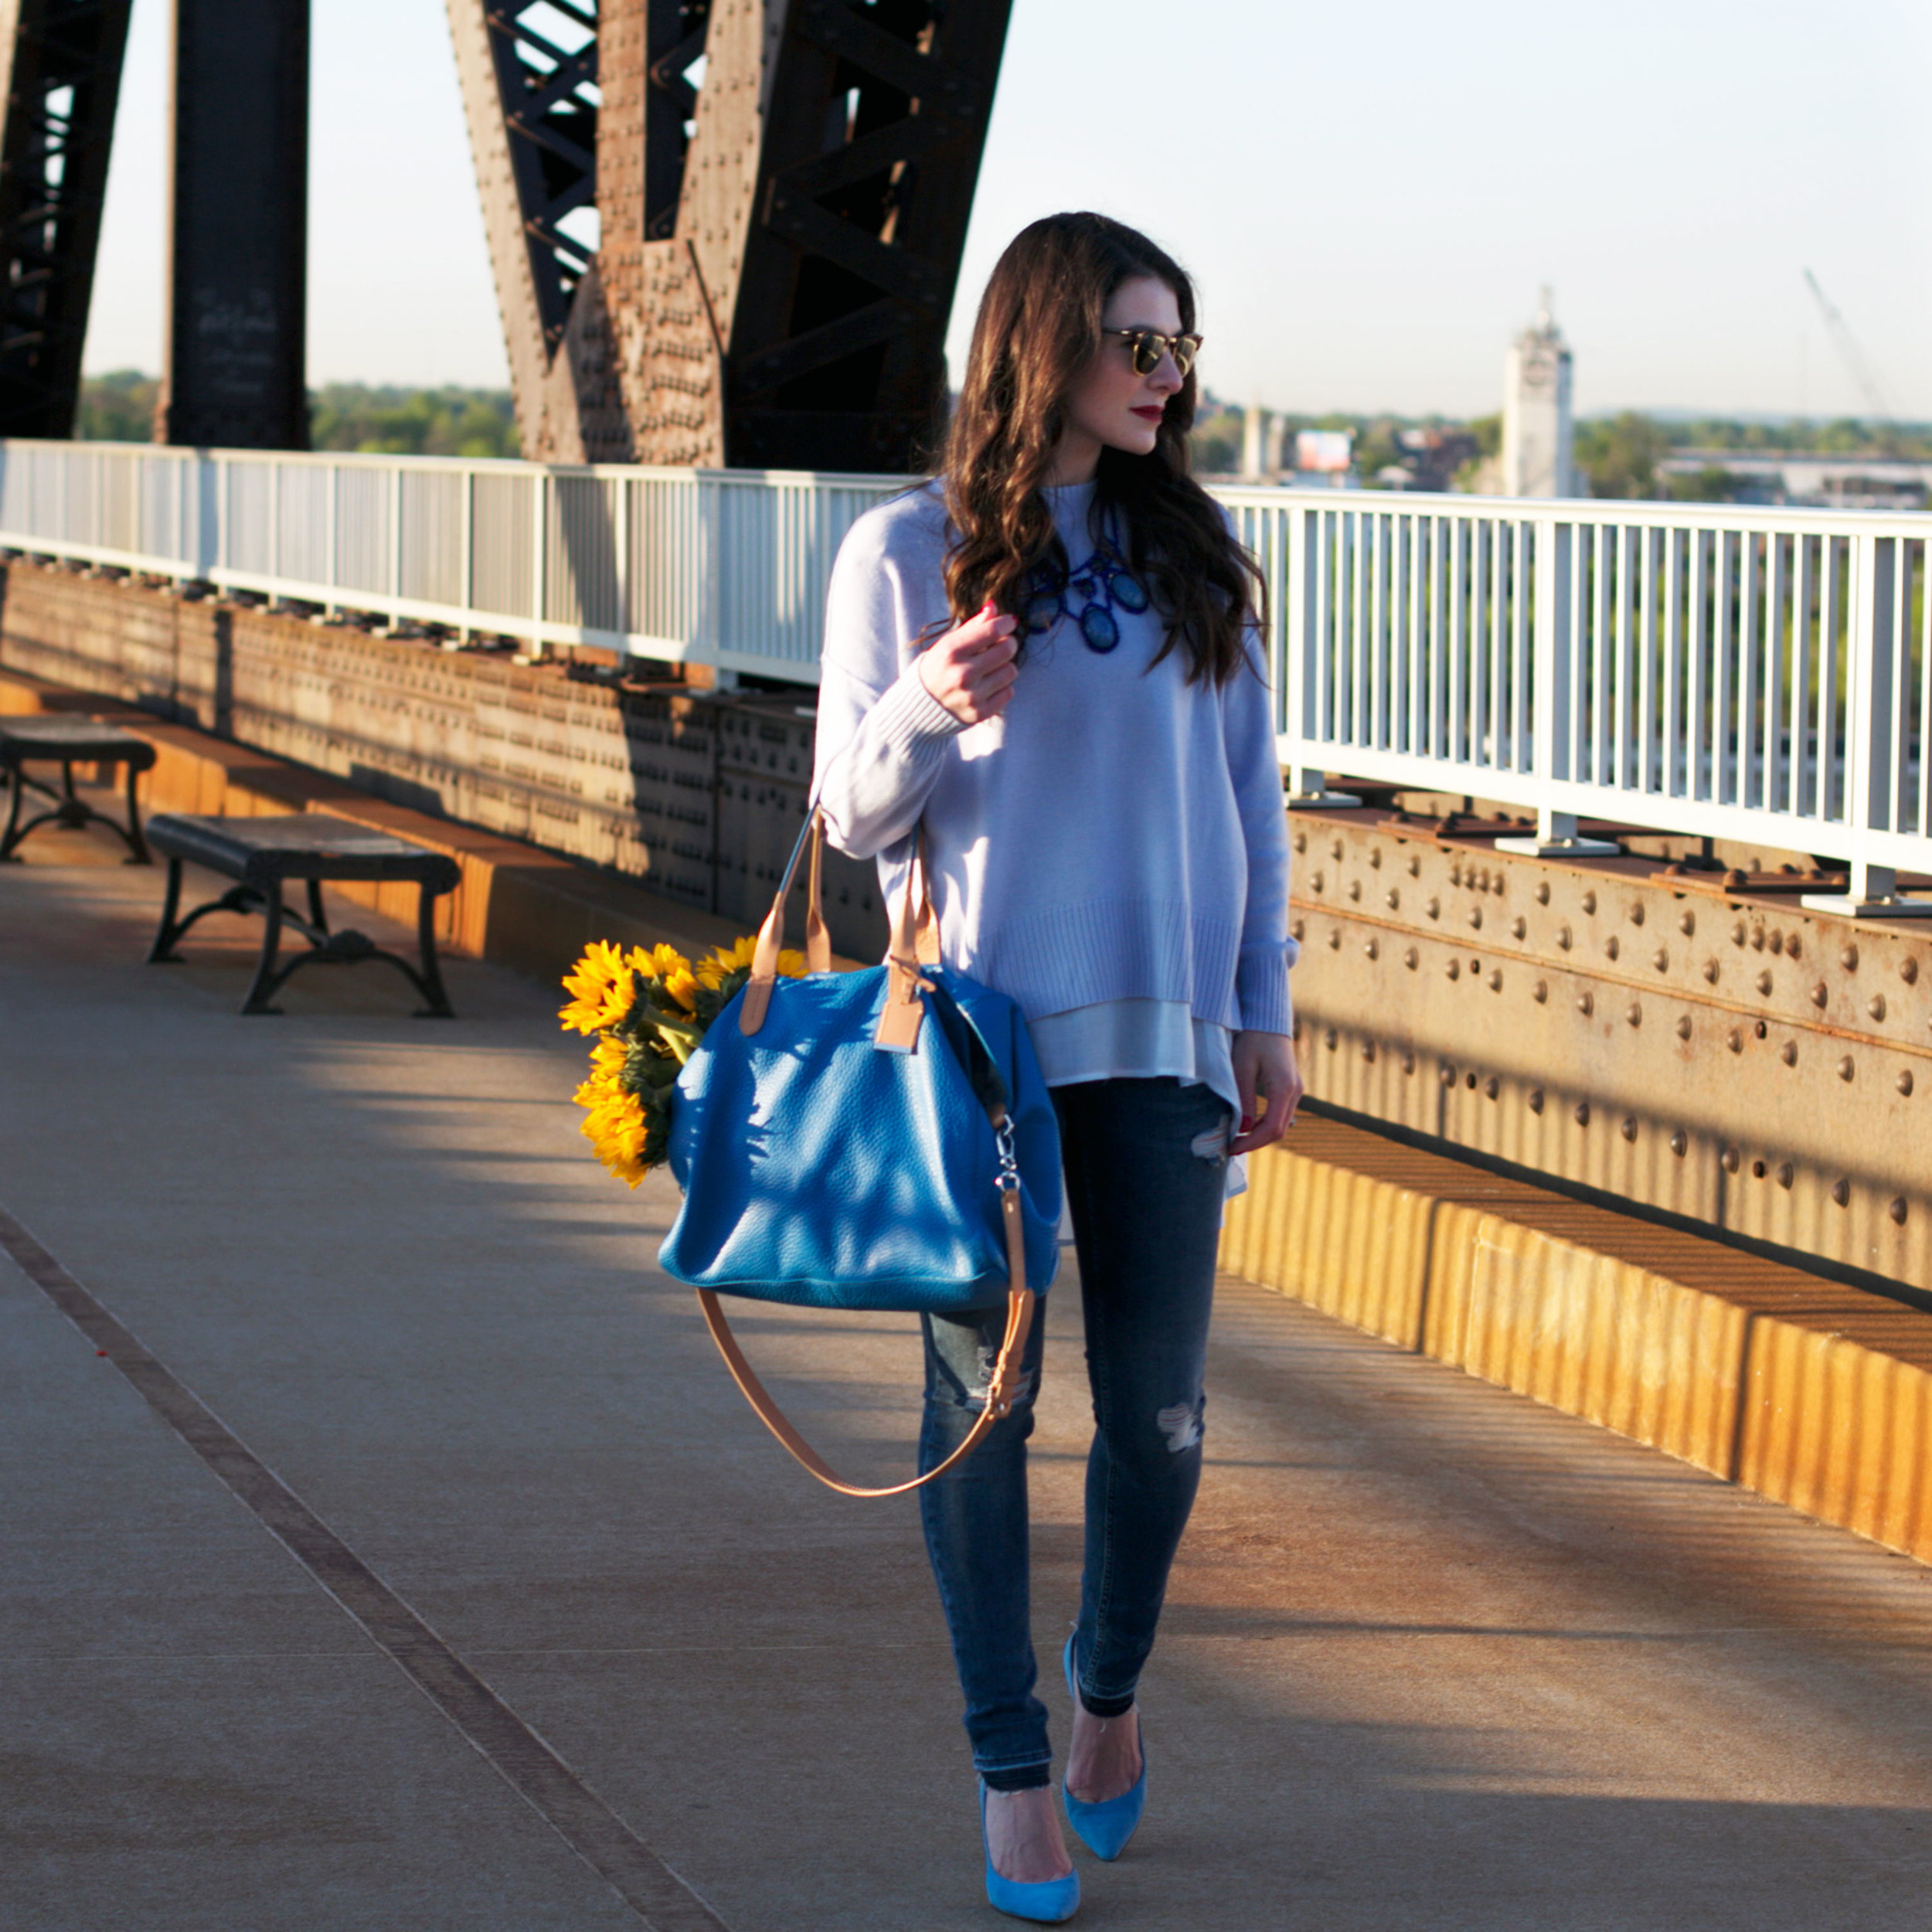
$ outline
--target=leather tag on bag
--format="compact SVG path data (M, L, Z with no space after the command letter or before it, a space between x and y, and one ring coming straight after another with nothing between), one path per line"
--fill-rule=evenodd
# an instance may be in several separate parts
M883 1009L875 1035L875 1046L880 1050L909 1054L915 1051L925 1009L915 990L910 998L901 998L897 985L893 986Z

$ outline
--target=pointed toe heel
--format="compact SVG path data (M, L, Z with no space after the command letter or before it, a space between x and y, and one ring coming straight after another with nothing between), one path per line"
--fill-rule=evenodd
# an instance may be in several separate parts
M1136 1830L1145 1807L1147 1784L1146 1748L1144 1732L1139 1740L1143 1767L1134 1787L1113 1799L1095 1803L1080 1801L1064 1784L1062 1795L1068 1822L1077 1835L1097 1858L1109 1862L1118 1857ZM1075 1653L1076 1633L1070 1636L1063 1656L1068 1686L1077 1708L1080 1706Z
M1071 1919L1081 1903L1078 1873L1072 1871L1060 1879L1031 1883L1007 1879L997 1871L992 1861L985 1825L987 1788L982 1781L980 1788L980 1805L985 1860L985 1884L988 1903L996 1910L1010 1917L1035 1923L1057 1923Z

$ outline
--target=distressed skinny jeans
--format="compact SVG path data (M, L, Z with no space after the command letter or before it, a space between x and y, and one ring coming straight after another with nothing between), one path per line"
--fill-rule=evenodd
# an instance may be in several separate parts
M1083 1702L1102 1711L1125 1709L1153 1645L1168 1573L1199 1485L1205 1358L1226 1178L1225 1157L1202 1157L1192 1143L1231 1127L1228 1105L1207 1087L1162 1077L1111 1079L1054 1088L1081 1284L1087 1368L1096 1424L1086 1475L1084 1560L1077 1645ZM1047 1784L1051 1755L1030 1634L1026 1452L1043 1357L1043 1319L1029 1337L1022 1396L962 1465L919 1491L925 1537L954 1646L975 1769L996 1790ZM963 1438L982 1401L1005 1321L1004 1308L961 1316L923 1318L926 1378L920 1468L932 1468Z

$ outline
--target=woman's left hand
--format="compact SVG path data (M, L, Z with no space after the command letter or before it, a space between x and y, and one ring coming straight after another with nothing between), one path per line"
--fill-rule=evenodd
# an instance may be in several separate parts
M1230 1156L1249 1152L1278 1140L1291 1124L1304 1090L1291 1036L1256 1031L1238 1031L1232 1043L1232 1064L1242 1104L1241 1129L1227 1147Z

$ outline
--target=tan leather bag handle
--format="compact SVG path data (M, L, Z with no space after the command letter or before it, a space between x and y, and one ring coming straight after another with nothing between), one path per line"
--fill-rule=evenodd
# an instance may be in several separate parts
M964 1460L1013 1406L1027 1340L1036 1315L1037 1297L1028 1287L1019 1182L1010 1152L1010 1130L1005 1108L990 1109L988 1118L1002 1145L1001 1202L1009 1274L1007 1324L981 1411L960 1445L936 1468L913 1479L882 1488L858 1487L841 1480L793 1426L746 1359L713 1290L696 1291L709 1330L733 1379L759 1417L788 1452L817 1479L839 1493L861 1498L904 1495L937 1478ZM875 1039L886 1050L912 1051L924 1012L920 966L939 963L939 928L930 897L926 845L922 822L893 923L887 956L889 991ZM777 974L788 895L808 838L811 855L808 885L807 963L809 973L830 970L829 944L822 917L820 881L823 808L814 806L794 850L770 911L760 927L740 1012L740 1031L753 1035L762 1027Z

